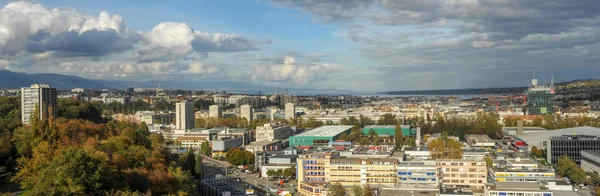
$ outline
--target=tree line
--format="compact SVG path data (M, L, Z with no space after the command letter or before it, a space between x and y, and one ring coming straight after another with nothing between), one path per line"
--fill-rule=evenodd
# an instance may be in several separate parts
M534 118L531 122L523 121L523 125L525 126L542 127L550 130L567 128L574 127L584 126L599 127L600 129L600 118L593 118L585 116L579 117L562 117L559 115L546 115L542 116L538 116ZM504 125L512 127L517 126L517 118L504 118Z

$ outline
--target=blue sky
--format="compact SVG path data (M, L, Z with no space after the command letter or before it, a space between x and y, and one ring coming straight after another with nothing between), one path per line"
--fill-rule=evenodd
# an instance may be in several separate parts
M0 47L0 69L31 73L50 72L97 79L136 80L232 81L293 88L326 88L368 92L394 90L437 89L516 86L526 86L534 71L542 79L554 74L557 81L596 77L600 70L598 55L593 55L600 47L598 4L591 0L571 2L536 0L527 2L507 0L458 1L362 0L334 1L308 0L244 1L89 1L41 0L33 2L4 2L0 13Z

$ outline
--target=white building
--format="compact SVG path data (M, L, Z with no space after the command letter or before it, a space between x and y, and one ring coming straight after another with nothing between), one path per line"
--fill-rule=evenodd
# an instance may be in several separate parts
M176 129L179 130L186 130L194 128L194 123L195 125L194 118L194 107L193 102L190 102L185 101L177 103L176 104Z
M293 119L295 119L295 107L294 103L286 103L285 106L285 116L286 120Z
M71 92L74 93L82 93L86 91L86 89L80 88L75 88L71 89Z
M41 120L44 116L53 115L57 115L57 92L55 88L51 88L48 84L34 84L29 87L25 87L21 88L21 116L22 124L26 125L30 124L30 118L33 113L38 106L39 108L39 113L34 115L38 115Z
M241 118L245 118L248 122L250 124L252 123L253 117L253 108L249 105L242 105L240 108L240 116Z
M220 105L211 105L209 108L209 117L214 118L218 118L222 117L222 109L218 106Z
M268 123L261 126L257 126L256 129L256 142L265 141L281 140L289 138L291 134L292 130L292 129L289 125L285 124L272 124Z

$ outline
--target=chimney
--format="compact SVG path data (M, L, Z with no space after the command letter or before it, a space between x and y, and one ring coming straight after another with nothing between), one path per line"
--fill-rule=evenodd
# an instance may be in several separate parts
M522 119L518 119L517 122L517 134L518 136L523 135L523 121Z
M421 138L421 128L419 127L417 127L416 136L416 146L420 146Z

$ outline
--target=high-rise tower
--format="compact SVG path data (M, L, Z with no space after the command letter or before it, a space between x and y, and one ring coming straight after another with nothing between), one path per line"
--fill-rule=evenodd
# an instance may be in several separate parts
M39 113L35 114L40 118L38 119L43 119L49 115L57 115L57 92L55 88L51 88L48 84L34 84L29 87L25 87L21 88L21 116L22 124L26 125L30 124L30 118L35 111L36 107L40 108L39 109Z

